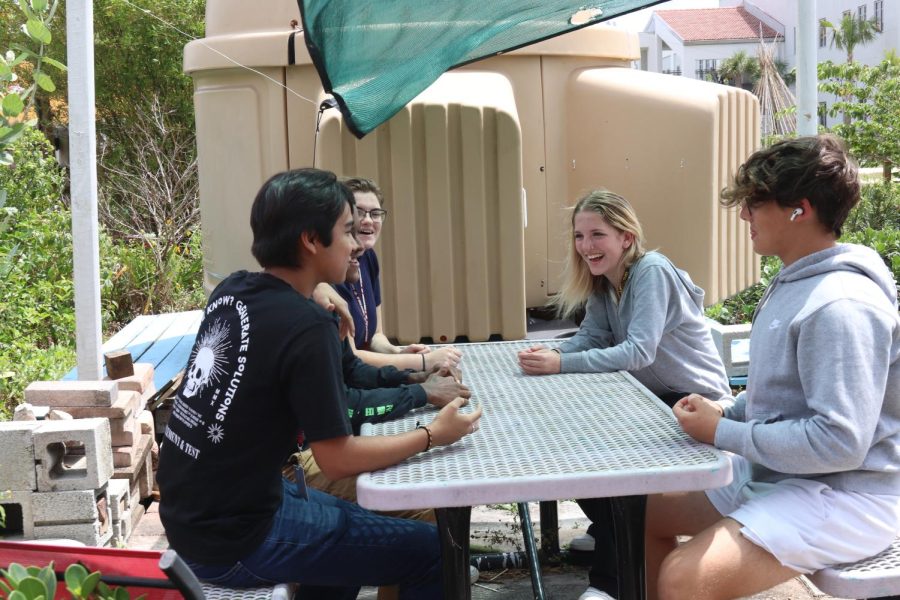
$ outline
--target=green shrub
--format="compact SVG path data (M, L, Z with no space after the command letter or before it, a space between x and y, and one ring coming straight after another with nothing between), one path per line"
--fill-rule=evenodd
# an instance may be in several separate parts
M774 257L762 257L761 277L760 282L718 304L706 308L706 316L724 324L736 324L750 322L753 314L766 288L781 268L782 264L780 260Z
M860 202L849 215L844 227L845 234L861 232L870 227L877 230L888 229L900 230L900 183L880 183L864 185L862 189Z
M164 256L162 265L157 265L157 256L152 246L155 242L151 240L122 240L110 244L108 259L109 281L104 297L104 305L109 316L107 327L112 331L118 330L137 315L200 309L206 303L202 285L202 256L200 246L200 226L188 233L188 244L175 246Z
M28 130L9 150L13 157L13 166L0 169L0 188L7 192L4 226L0 228L0 358L0 418L6 418L14 405L18 402L30 376L43 376L49 372L60 375L71 366L74 328L70 221L68 209L60 199L64 186L64 174L54 160L52 147L39 132Z
M41 132L33 129L27 129L19 140L8 148L13 157L13 165L0 168L0 188L8 191L7 206L21 211L26 210L42 211L56 208L60 206L65 183L65 173L55 160L53 147Z
M0 168L0 183L8 192L0 229L0 366L0 420L8 419L13 407L22 401L22 392L31 381L58 379L75 365L75 331L71 215L68 205L61 200L64 184L64 173L53 159L52 148L38 132L27 132L11 149L15 162L14 168ZM187 245L174 246L161 266L163 276L157 276L156 254L144 241L116 240L100 230L100 280L104 337L110 336L139 314L193 309L203 306L202 263L199 232L189 235Z
M74 343L54 345L44 348L33 345L26 341L5 345L0 352L0 371L0 421L10 420L13 407L22 401L24 388L34 380L53 380L61 378L75 365L76 359Z

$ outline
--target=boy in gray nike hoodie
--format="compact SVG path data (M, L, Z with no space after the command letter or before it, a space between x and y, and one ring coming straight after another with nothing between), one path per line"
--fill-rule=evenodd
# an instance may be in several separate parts
M755 252L780 258L785 266L768 288L754 315L747 390L736 398L715 402L695 394L678 401L673 411L686 432L698 439L734 453L735 482L720 490L649 498L647 512L647 581L650 597L681 598L746 597L801 574L874 555L889 546L900 530L900 329L896 283L878 255L866 247L837 243L844 220L859 198L857 171L839 139L826 135L784 141L753 154L739 170L731 187L723 192L723 206L740 207L742 219L748 222ZM675 535L692 535L690 542L677 546Z

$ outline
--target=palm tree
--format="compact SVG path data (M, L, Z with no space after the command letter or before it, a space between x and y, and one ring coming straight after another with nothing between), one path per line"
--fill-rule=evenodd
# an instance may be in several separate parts
M831 45L846 51L847 59L847 64L854 62L853 52L856 47L864 45L872 41L879 33L875 19L868 20L856 18L849 12L843 15L838 27L836 27L826 19L820 19L820 25L832 30ZM843 116L844 125L850 125L850 115L845 112ZM843 99L849 102L849 97Z
M879 33L875 19L866 20L857 18L850 13L845 13L836 28L829 20L821 19L820 24L832 31L831 45L847 52L847 63L853 62L853 55L855 47L864 45L872 41Z
M759 77L760 73L759 61L742 50L721 62L719 69L719 75L724 78L728 79L733 86L744 88L751 87Z

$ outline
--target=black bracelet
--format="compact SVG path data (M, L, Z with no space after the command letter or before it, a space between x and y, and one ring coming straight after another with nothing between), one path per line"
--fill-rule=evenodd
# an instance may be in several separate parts
M416 424L416 429L424 429L427 435L427 443L426 448L422 451L427 451L431 449L433 445L433 439L432 434L428 426L422 425L418 422Z
M422 371L426 371L426 365L425 354L423 353L421 354L422 360Z

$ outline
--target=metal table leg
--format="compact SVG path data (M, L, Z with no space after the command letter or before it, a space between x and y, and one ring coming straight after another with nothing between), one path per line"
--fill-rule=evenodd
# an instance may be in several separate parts
M559 531L557 505L557 501L543 501L539 503L540 509L540 517L541 549L545 560L554 560L560 555L559 539Z
M442 551L442 570L445 599L471 600L471 586L469 576L470 546L470 523L471 507L436 508L435 510Z
M646 495L631 496L610 498L612 507L614 529L616 541L619 600L646 600L644 550L644 535Z
M527 503L518 503L518 509L529 565L532 587L535 600L544 600L545 597L543 588L540 563L538 557L534 535L533 528Z

